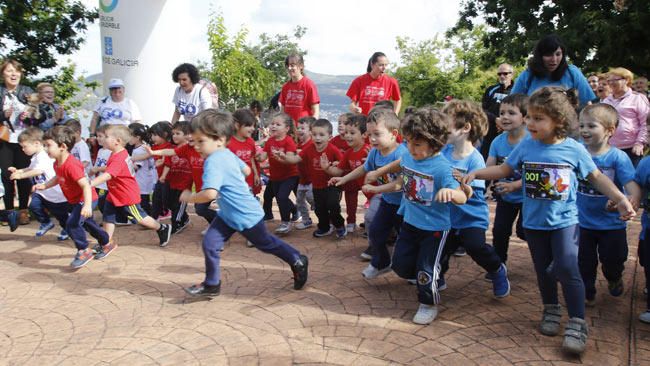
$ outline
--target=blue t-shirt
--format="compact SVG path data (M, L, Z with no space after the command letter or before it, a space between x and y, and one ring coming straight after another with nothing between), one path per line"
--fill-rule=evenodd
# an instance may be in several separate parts
M578 179L578 185L577 204L579 216L579 222L581 227L592 230L611 230L624 229L626 226L626 222L619 219L620 214L617 211L611 212L605 209L608 198L593 187L589 181L585 179ZM635 171L630 159L624 152L612 146L608 152L598 156L592 156L593 161L598 169L611 180L615 183L619 190L623 191L623 186L634 179Z
M376 148L371 149L364 164L364 169L366 172L373 171L394 161L399 159L404 155L408 154L408 149L403 144L399 144L396 149L384 157ZM388 203L395 205L400 205L402 194L401 192L393 192L391 193L382 193L382 199ZM393 173L379 177L378 182L381 185L391 182L398 178L398 174L391 174Z
M203 183L202 190L213 189L218 191L217 203L220 209L216 212L222 220L229 226L238 231L248 229L259 223L262 219L264 215L262 208L258 202L251 193L247 184L242 170L246 164L228 149L221 149L210 154L204 162Z
M470 184L474 192L464 205L451 205L450 209L451 219L451 224L454 229L475 228L482 228L487 230L489 223L489 209L484 197L485 187L485 181L476 179ZM463 174L463 175L479 169L485 168L485 163L482 156L479 151L475 149L467 156L460 160L453 159L453 153L454 149L453 145L449 144L443 148L442 153L445 158L449 161L453 169L457 170Z
M521 142L518 147L514 149L505 163L513 169L523 165L523 176L524 181L522 187L524 197L522 209L523 213L523 226L528 229L541 230L553 230L565 228L578 223L578 215L576 203L577 177L585 178L592 172L597 169L591 157L583 145L571 138L567 138L558 144L548 145L534 139L529 139Z
M596 98L594 93L581 71L575 65L569 65L565 72L560 80L552 80L548 75L542 78L534 77L528 68L518 76L512 89L511 94L519 93L531 95L537 90L546 86L562 86L568 89L572 88L577 89L579 93L580 105L584 106L590 101Z
M398 214L403 215L406 222L420 229L430 231L448 231L451 227L449 206L456 205L437 202L434 199L439 190L443 188L455 189L460 185L453 177L450 163L440 154L421 160L416 160L408 153L403 155L400 164L402 171L403 187L403 199Z
M510 144L508 140L508 132L504 132L497 136L491 143L488 156L496 159L496 164L499 165L503 164L514 149L517 146L523 141L530 138L530 133L526 129L524 136L517 144ZM500 195L502 200L512 203L521 203L523 199L523 195L521 191L516 191L506 194ZM522 178L521 171L518 167L512 176L499 180L502 182L511 182L519 180Z
M641 218L642 229L640 233L640 240L644 240L644 229L650 225L650 157L646 157L641 160L636 169L634 180L640 187L642 191L641 202L644 206L644 212Z

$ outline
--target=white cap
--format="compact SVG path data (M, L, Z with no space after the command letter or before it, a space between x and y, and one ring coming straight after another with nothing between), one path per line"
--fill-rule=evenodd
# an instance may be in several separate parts
M115 88L124 87L124 84L122 80L117 78L112 78L114 79L110 79L108 86L109 89Z

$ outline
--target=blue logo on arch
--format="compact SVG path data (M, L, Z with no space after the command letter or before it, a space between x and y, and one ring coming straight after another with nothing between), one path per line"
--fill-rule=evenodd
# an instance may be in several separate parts
M99 5L102 11L106 13L113 11L116 7L118 3L118 0L99 0Z

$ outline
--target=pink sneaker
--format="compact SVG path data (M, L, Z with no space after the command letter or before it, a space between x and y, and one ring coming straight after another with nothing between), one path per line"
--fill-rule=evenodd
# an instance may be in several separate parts
M163 214L158 217L158 220L170 219L172 214L170 210L166 210Z

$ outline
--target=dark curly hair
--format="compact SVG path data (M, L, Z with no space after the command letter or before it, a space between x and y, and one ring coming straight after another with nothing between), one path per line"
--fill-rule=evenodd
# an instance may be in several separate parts
M449 117L445 114L433 108L420 108L413 110L403 118L401 125L401 133L408 139L422 140L426 141L435 153L439 152L446 143L449 132L448 128L449 124Z
M172 74L172 78L174 82L178 82L179 75L183 73L187 73L190 79L193 84L197 84L199 82L200 78L199 72L197 68L192 64L184 63L179 65L174 69Z
M528 113L536 112L544 114L550 117L553 121L555 125L554 132L556 137L560 138L564 138L570 135L575 135L578 128L578 120L576 110L579 102L577 90L554 86L540 88L529 97Z

